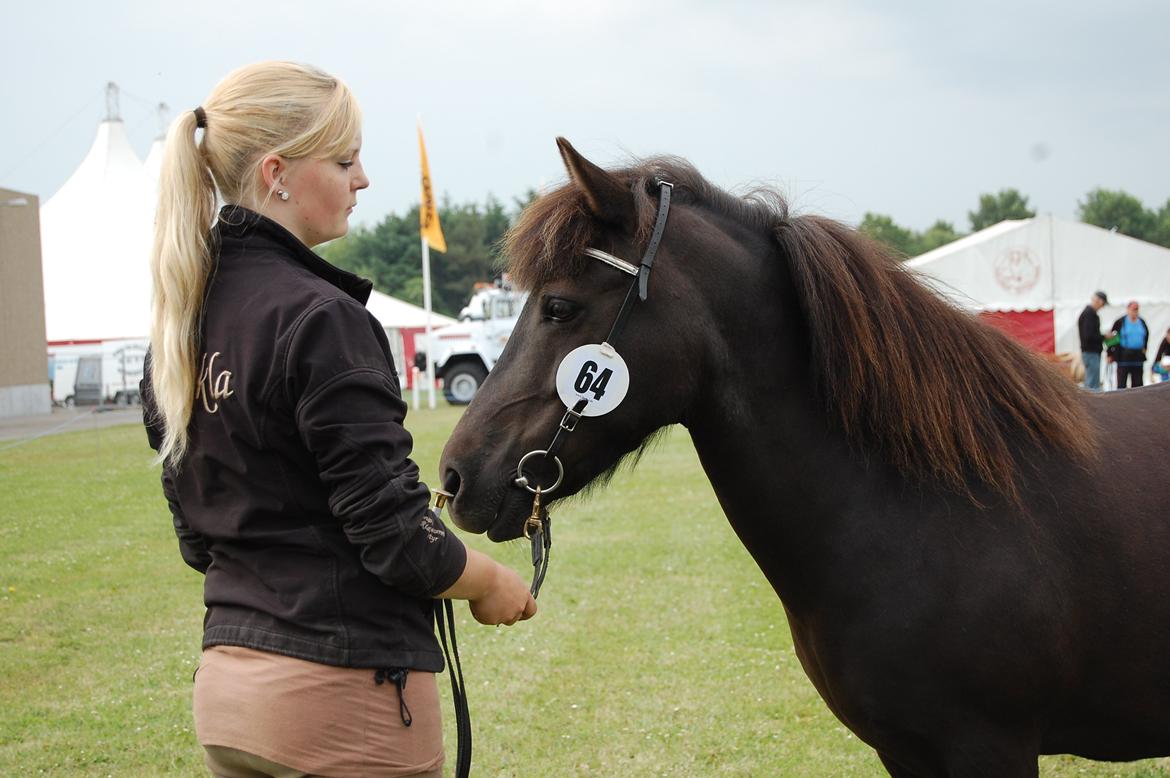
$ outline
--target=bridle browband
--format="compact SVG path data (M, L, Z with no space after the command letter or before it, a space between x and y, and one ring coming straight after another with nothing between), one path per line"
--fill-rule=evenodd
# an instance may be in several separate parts
M534 494L533 510L524 526L524 535L531 541L534 575L531 590L533 597L537 596L546 575L551 545L550 518L546 509L541 505L542 496L547 495L559 487L564 477L564 466L557 455L568 435L575 430L590 400L583 398L567 409L548 447L531 451L522 456L517 465L514 485L525 489ZM588 247L583 252L586 256L596 259L624 273L634 276L610 331L602 345L611 349L623 331L635 303L647 299L649 278L665 228L669 212L673 183L658 179L659 203L654 228L640 264L636 265L599 249ZM557 476L551 486L534 485L524 473L524 466L527 461L538 456L555 464Z
M584 255L597 259L621 271L630 275L637 276L639 272L639 268L635 265L606 252L595 248L590 247L583 250Z

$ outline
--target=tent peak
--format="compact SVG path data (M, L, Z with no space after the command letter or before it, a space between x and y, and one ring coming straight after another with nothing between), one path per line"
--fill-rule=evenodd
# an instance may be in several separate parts
M160 128L159 133L155 140L160 141L165 139L167 133L170 108L165 102L159 102L156 108L156 113Z
M107 82L106 89L106 116L105 121L121 121L119 99L119 89L115 82Z

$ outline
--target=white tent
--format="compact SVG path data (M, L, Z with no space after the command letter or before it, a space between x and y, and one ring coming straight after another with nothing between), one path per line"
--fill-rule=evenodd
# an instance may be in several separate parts
M169 122L169 107L164 103L159 103L156 109L159 122L160 132L153 141L143 164L143 169L148 183L150 196L152 203L157 203L158 190L161 168Z
M1124 314L1127 301L1136 300L1150 329L1150 359L1170 324L1170 249L1079 222L1044 216L1029 219L1003 222L922 255L906 262L931 286L963 308L992 317L992 321L1041 351L1080 352L1077 319L1095 290L1106 291L1110 304L1099 313L1104 330Z
M426 327L426 310L422 308L374 290L367 302L367 308L385 328L409 329ZM431 322L433 328L455 323L455 319L436 313L431 313Z
M47 339L50 343L74 340L102 340L146 337L149 331L150 299L149 253L153 226L154 204L142 164L130 144L122 121L115 118L101 122L89 153L66 183L43 205L40 211Z
M150 189L150 193L153 201L157 201L157 197L163 153L165 146L165 137L157 137L152 144L143 165L143 170Z
M374 290L367 302L367 308L384 327L390 344L394 361L398 371L404 377L404 387L413 387L412 368L415 351L414 337L426 329L426 310L422 308ZM452 318L432 312L431 317L432 329L456 323Z

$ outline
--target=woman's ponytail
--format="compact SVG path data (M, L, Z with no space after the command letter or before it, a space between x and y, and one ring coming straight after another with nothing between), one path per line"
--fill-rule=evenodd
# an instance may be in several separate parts
M194 112L183 113L172 125L168 133L159 181L159 198L151 263L154 290L151 340L153 397L165 433L158 459L170 466L177 466L187 449L189 423L194 402L198 367L199 318L211 263L210 231L215 217L216 193L214 181L195 139L197 121Z

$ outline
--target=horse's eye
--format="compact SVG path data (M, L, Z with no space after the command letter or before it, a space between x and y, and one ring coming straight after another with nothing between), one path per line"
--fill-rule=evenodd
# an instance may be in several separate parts
M544 317L547 319L562 322L572 319L579 312L580 306L576 303L562 298L550 297L544 301Z

